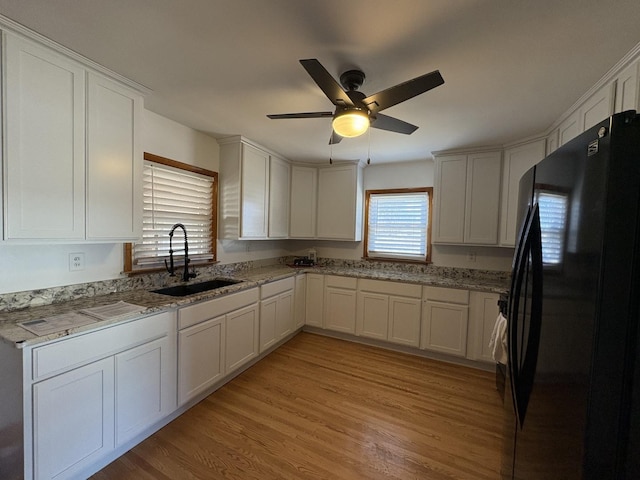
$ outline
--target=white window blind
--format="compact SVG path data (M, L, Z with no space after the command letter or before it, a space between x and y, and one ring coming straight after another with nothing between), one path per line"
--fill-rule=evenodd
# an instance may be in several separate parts
M138 266L162 263L163 259L169 255L169 232L175 223L183 223L188 233L189 256L193 261L213 259L212 240L213 177L187 171L161 164L145 161L143 172L143 228L142 241L133 245L133 263ZM184 243L182 229L176 229L173 240L174 251L181 249ZM177 252L173 255L177 257L183 256L183 252Z
M568 198L566 194L543 192L539 192L537 196L540 215L540 222L542 241L542 254L543 264L552 265L559 265L562 263L563 247L567 222L568 202Z
M428 208L429 201L427 192L417 192L415 193L394 193L370 194L369 199L368 222L367 256L376 257L418 260L425 260L427 255L427 224L429 216Z

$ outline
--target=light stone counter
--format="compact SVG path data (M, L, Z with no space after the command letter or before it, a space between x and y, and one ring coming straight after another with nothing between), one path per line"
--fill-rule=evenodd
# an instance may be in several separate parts
M331 264L315 267L294 268L281 264L257 268L241 269L234 271L226 271L224 275L200 275L192 284L214 278L228 278L243 281L233 285L185 297L172 297L150 292L164 285L154 285L138 280L128 290L114 283L95 287L96 294L92 295L86 285L73 291L65 290L63 301L13 310L0 312L0 339L19 348L45 342L77 333L91 331L112 324L130 320L119 319L98 321L91 324L72 328L49 335L37 336L18 325L17 323L114 303L122 301L146 307L142 315L152 314L251 288L273 281L304 273L317 273L427 285L474 290L503 294L508 291L508 274L501 272L493 272L433 267L421 272L417 269L402 265L391 267L386 265L382 268L363 268L361 263L349 264L343 261L342 264ZM48 295L61 295L59 292L52 294L46 291L40 290L26 293L31 300ZM116 291L103 294L105 288Z

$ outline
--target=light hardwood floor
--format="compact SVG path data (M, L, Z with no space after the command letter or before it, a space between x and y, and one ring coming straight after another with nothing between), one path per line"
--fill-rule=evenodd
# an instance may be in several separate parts
M94 476L95 480L118 479L382 479L452 479L495 480L499 478L502 423L502 407L491 373L307 333L301 333Z

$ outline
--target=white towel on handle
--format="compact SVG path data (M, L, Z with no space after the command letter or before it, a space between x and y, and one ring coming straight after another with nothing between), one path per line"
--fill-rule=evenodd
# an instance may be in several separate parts
M507 318L500 312L496 320L491 338L489 344L493 359L498 363L505 365L507 364Z

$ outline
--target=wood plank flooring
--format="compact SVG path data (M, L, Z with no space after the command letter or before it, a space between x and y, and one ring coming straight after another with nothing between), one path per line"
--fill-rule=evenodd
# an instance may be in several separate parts
M502 405L494 386L494 377L491 373L307 333L301 333L91 478L96 480L119 479L350 479L452 479L495 480L499 478L502 425Z

